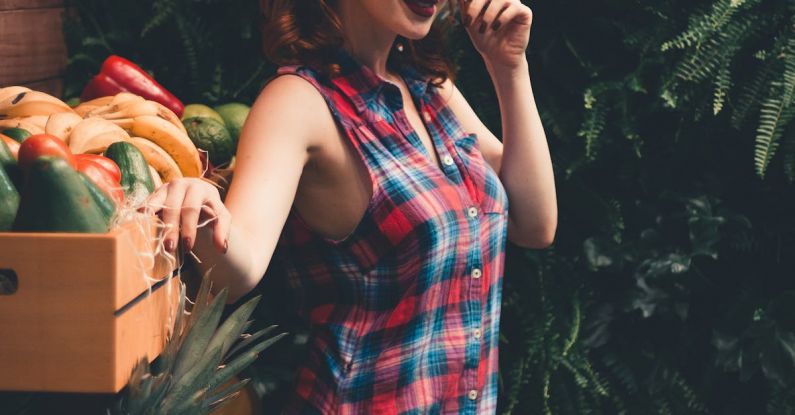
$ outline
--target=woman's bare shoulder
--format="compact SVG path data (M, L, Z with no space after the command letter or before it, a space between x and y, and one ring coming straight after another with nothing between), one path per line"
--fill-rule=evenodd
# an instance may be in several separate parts
M261 91L252 108L250 117L260 117L266 119L269 127L278 129L283 134L300 135L306 137L310 140L310 145L319 145L321 140L335 130L334 120L326 101L317 87L308 80L298 75L291 73L285 73L277 76L269 81Z

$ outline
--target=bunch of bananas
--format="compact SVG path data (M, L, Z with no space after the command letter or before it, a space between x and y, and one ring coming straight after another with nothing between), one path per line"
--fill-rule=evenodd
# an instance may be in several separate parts
M47 133L63 139L75 154L87 153L100 154L112 144L119 141L126 141L136 146L144 155L149 164L164 183L179 177L201 177L202 165L198 150L189 137L181 121L173 111L154 101L147 100L137 95L125 92L84 102L73 108L55 97L20 86L0 87L0 129L11 128L22 128L33 134Z

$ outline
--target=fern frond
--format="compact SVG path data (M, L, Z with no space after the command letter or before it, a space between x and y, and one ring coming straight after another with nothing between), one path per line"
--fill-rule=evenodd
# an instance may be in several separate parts
M585 157L589 160L595 160L597 151L597 142L607 123L608 107L608 103L604 96L600 98L593 98L591 109L586 111L585 118L577 135L585 138Z
M713 96L713 114L718 115L723 108L726 97L731 86L731 82L730 61L724 61L717 74L713 82L714 89Z
M177 0L155 0L152 4L153 14L148 20L141 31L140 36L144 37L152 30L162 25L174 15L177 7Z
M762 104L760 112L760 123L757 129L757 134L755 142L755 166L757 175L763 179L768 167L779 146L779 141L785 127L795 114L795 109L791 105L795 91L795 35L788 39L787 47L784 52L784 70L780 77L771 83L768 96Z
M670 40L665 42L661 46L661 51L666 51L673 48L680 49L684 49L695 46L699 46L706 39L729 22L740 7L747 3L757 3L759 0L746 1L748 0L719 0L713 4L711 11L692 19L687 30Z

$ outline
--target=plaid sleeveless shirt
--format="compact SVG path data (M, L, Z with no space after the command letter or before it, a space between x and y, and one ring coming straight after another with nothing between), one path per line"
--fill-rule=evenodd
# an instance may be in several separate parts
M410 66L400 71L428 131L442 166L435 163L406 117L399 87L381 78L342 49L337 56L342 72L331 79L306 66L281 66L275 75L296 74L311 83L324 97L339 127L367 168L372 184L372 196L361 221L347 237L333 240L312 230L293 205L273 257L285 271L289 294L299 316L310 324L308 356L300 366L284 413L369 414L492 413L496 411L500 306L508 214L508 197L495 171L483 160L476 135L464 131L437 88Z

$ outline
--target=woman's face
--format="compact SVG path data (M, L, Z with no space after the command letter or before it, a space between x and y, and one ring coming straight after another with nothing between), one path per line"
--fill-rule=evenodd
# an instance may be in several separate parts
M441 7L445 4L447 0L355 0L363 10L369 14L373 24L378 25L408 39L416 40L425 37L428 33Z

